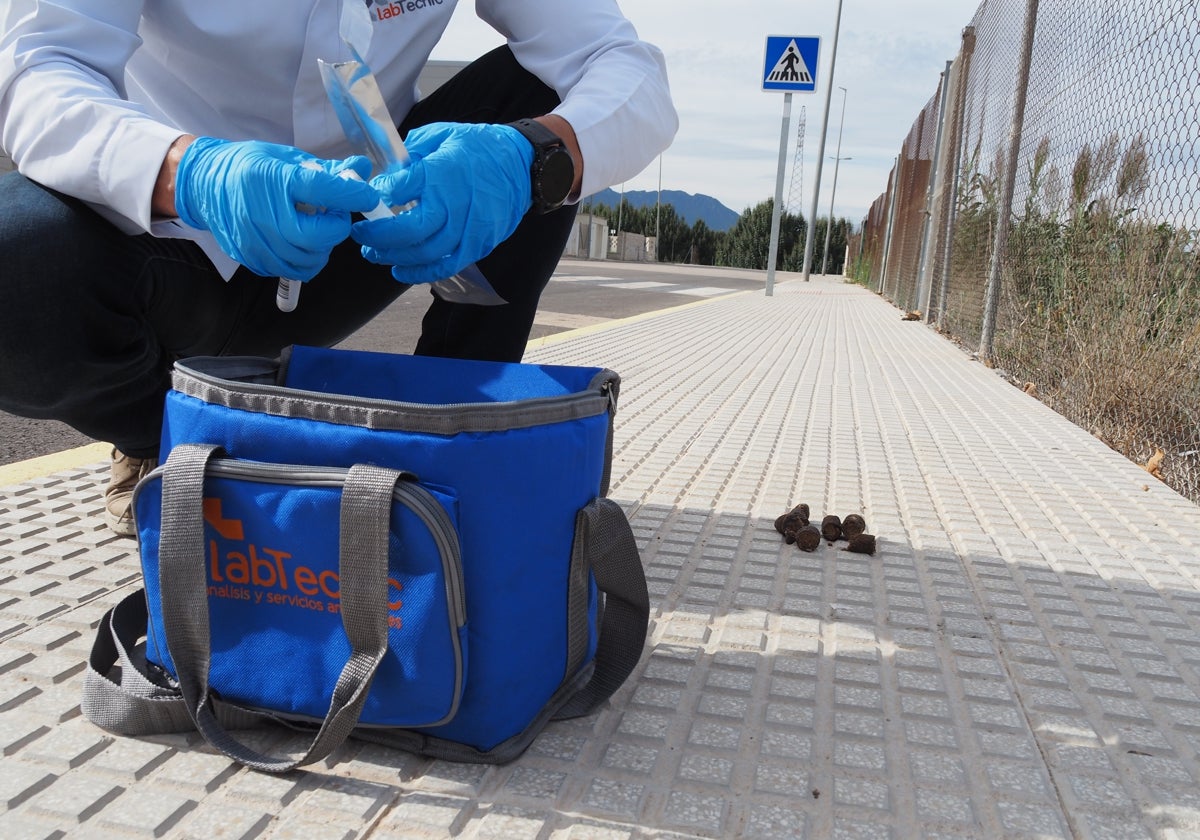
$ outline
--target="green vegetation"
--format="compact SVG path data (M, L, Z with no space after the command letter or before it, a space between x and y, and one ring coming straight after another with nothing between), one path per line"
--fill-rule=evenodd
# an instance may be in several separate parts
M866 255L855 257L852 262L850 270L847 275L853 283L870 288L871 270L871 266L869 258Z

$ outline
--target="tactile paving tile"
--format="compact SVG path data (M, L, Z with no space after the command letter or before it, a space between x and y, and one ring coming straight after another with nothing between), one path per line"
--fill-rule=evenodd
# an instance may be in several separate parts
M770 298L751 292L541 345L526 357L531 362L608 366L622 374L611 494L629 513L649 580L653 615L647 649L634 675L600 714L550 726L522 758L502 768L452 764L351 742L332 761L278 778L243 770L211 751L193 734L135 740L94 729L78 712L81 669L101 614L139 582L132 541L108 536L100 520L101 465L3 489L0 517L0 819L4 837L359 838L911 838L1200 837L1200 510L919 324L902 322L896 310L865 289L816 280L781 284ZM810 554L782 543L773 518L802 500L819 513L862 513L881 542L874 557L824 545ZM263 750L298 741L291 735L265 730L249 740Z

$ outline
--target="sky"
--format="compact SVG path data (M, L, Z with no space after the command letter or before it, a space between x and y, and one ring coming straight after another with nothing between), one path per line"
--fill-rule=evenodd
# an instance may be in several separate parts
M681 128L661 161L662 188L711 195L737 213L775 195L784 101L783 93L761 91L767 35L821 37L816 93L793 95L782 200L789 209L810 215L838 5L837 0L618 0L641 37L663 50ZM892 163L920 110L936 93L941 73L959 51L962 31L975 14L978 0L843 0L817 215L828 216L832 197L835 216L861 223L873 201L885 190ZM475 17L473 2L462 0L445 38L431 57L443 60L469 60L501 42L500 36ZM624 185L629 190L656 190L660 184L658 159ZM799 190L792 189L798 123L802 113L806 125ZM835 195L831 196L844 98L845 106Z

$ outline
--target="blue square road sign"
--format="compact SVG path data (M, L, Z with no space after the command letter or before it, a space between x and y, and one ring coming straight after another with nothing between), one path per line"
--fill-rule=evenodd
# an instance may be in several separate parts
M784 36L767 36L763 77L763 90L810 93L815 91L820 37Z

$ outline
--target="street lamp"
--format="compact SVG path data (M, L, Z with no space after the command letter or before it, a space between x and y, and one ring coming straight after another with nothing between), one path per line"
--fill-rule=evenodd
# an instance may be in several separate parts
M830 213L828 218L824 249L824 254L822 266L822 276L826 273L828 262L830 239L833 222L834 204L839 164L842 159L851 160L851 157L840 157L847 91L846 87L838 86L843 93L843 103L839 131L837 155L831 159L835 159L835 168L831 191Z

